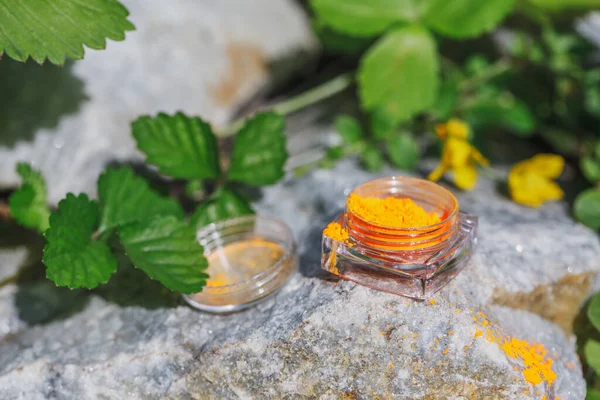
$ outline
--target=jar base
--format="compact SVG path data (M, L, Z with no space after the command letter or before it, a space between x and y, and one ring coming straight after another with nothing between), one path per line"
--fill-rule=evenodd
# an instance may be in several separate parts
M455 277L470 261L476 242L477 217L461 212L460 217L459 228L454 236L449 239L444 249L434 254L428 259L420 263L398 262L397 258L402 258L401 252L396 252L388 260L384 257L373 257L372 252L364 248L360 244L340 242L329 237L323 236L322 243L322 256L321 265L323 269L341 277L371 288L415 299L422 300L428 298L443 287ZM410 254L405 258L410 259Z

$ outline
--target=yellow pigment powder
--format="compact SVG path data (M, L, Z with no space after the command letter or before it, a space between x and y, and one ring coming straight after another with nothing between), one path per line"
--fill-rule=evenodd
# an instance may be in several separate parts
M335 221L337 222L332 222L327 225L323 232L323 235L337 241L342 242L348 243L349 235L347 229L343 228L342 227L339 222Z
M351 213L364 221L377 226L387 227L400 229L424 227L441 222L440 216L434 212L427 212L410 198L387 197L383 198L371 197L362 197L355 194L350 194L347 201L348 208Z
M553 385L557 377L552 368L554 361L552 358L548 357L548 353L543 344L534 343L503 335L498 329L494 328L485 314L479 312L478 316L472 318L485 329L486 335L485 339L490 342L494 343L505 353L508 358L516 361L522 373L525 380L532 385L537 385L541 383L546 383L549 387ZM476 333L476 337L481 336Z

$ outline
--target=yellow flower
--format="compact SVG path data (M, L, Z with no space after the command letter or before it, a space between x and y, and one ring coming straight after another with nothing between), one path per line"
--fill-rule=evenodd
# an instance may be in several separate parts
M510 171L508 177L508 183L510 194L513 200L521 204L533 207L538 207L543 203L547 201L558 200L564 198L564 193L560 187L552 179L558 178L562 172L566 161L561 156L552 154L539 154L529 159L522 161L513 166Z
M468 125L464 122L458 119L450 119L444 124L440 124L436 125L436 132L439 137L443 140L447 139L448 137L452 137L464 139L467 139L470 133L470 129Z
M437 133L441 138L445 138L441 161L437 168L429 174L428 179L435 181L439 180L447 171L452 171L455 185L461 189L466 190L472 189L475 185L477 178L476 164L488 166L489 162L477 149L466 140L469 134L469 126L460 120L452 119L445 124L436 126Z

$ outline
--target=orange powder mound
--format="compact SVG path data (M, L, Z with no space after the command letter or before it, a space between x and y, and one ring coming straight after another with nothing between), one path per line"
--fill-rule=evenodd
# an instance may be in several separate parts
M393 228L417 228L432 225L441 222L439 215L434 212L428 213L411 199L407 198L385 197L387 198L361 197L355 194L350 194L347 203L350 212L365 221L374 225Z
M323 235L330 238L340 242L347 242L349 237L347 229L342 228L341 224L338 222L330 222L323 232Z

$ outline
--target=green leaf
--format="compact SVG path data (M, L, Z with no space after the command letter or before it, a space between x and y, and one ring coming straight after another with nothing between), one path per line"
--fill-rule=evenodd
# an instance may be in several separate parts
M600 160L594 158L589 156L583 156L580 160L580 168L583 174L587 180L593 183L600 181Z
M285 147L286 139L284 134L285 120L281 115L271 112L258 114L246 122L237 134L235 140L228 175L229 180L256 186L274 184L285 175L283 167L287 158L287 152Z
M569 155L574 156L578 154L580 145L576 136L566 131L554 128L545 128L540 131L541 136L545 139L555 152L565 155Z
M397 29L388 33L378 41L361 60L358 75L359 92L363 108L370 110L380 109L398 122L406 120L433 105L436 99L439 81L438 70L438 55L434 41L429 32L422 28L414 26Z
M312 8L322 22L330 26L339 32L353 36L362 37L374 36L382 32L392 24L401 21L415 21L419 16L421 11L420 0L343 0L311 0Z
M469 108L466 113L466 119L473 125L479 127L502 126L510 130L516 135L520 137L530 137L535 133L536 123L535 117L526 104L507 93L503 93L492 99L485 100Z
M167 216L135 223L124 226L119 229L119 235L126 253L130 258L135 267L142 270L151 278L160 282L171 290L187 294L200 292L205 284L208 277L204 272L209 264L203 254L203 249L196 239L196 229L172 216Z
M367 146L361 155L361 161L363 165L367 171L372 172L376 172L380 170L383 166L384 162L384 158L382 152L377 148L373 146Z
M589 339L586 343L584 347L584 352L587 363L598 373L600 370L600 342L592 339Z
M65 198L59 202L58 211L51 214L50 219L50 226L45 235L48 242L44 249L43 262L47 267L46 276L59 286L66 286L73 289L80 287L93 288L108 281L111 275L116 271L117 261L106 243L93 240L92 236L98 224L99 218L99 209L97 203L88 199L87 195L81 194L77 197L70 193Z
M372 42L372 38L359 38L345 35L332 29L320 20L313 20L312 24L315 34L324 48L332 52L347 55L352 55L360 53L366 49Z
M600 0L530 0L532 4L538 7L549 11L556 12L568 10L573 10L578 9L585 10L587 9L592 10L596 9L600 7Z
M419 158L419 147L413 135L408 132L403 132L392 137L387 144L388 157L393 164L400 169L411 170L416 168Z
M191 179L216 179L220 173L218 154L217 140L209 124L196 117L189 117L179 111L173 117L160 112L154 119L148 116L142 116L132 123L132 132L139 149L146 154L148 163L156 165L162 173L176 178Z
M342 146L334 146L327 149L326 157L333 162L337 161L343 158L345 154L344 149Z
M576 218L584 224L592 229L596 230L600 230L600 189L588 189L578 194L574 203L574 213Z
M0 57L5 52L10 57L19 61L25 61L30 57L42 64L46 59L55 64L62 65L67 57L80 60L84 55L84 45L92 49L105 49L107 38L117 41L125 39L125 31L133 30L134 26L127 20L128 10L115 0L62 0L58 1L38 0L0 0Z
M600 292L595 294L590 302L589 306L587 310L587 314L588 318L594 327L598 330L600 330Z
M48 229L50 212L47 206L47 194L45 182L40 172L26 163L18 163L16 169L23 181L23 185L10 196L9 203L10 210L12 215L18 223L26 227L35 229L42 233Z
M459 93L457 85L454 83L448 82L444 82L440 87L439 94L437 99L431 110L433 115L438 119L442 121L448 120L453 114L459 99Z
M382 109L381 108L377 108L372 111L371 116L371 128L373 136L376 140L381 140L385 139L389 137L395 132L399 125L400 121Z
M467 38L477 36L492 29L501 22L503 18L509 14L514 8L514 0L487 0L483 1L477 0L425 0L427 4L427 9L425 12L425 22L435 30L444 35L456 38Z
M100 177L98 181L98 191L101 208L101 218L99 230L101 232L129 223L159 216L173 215L182 218L184 214L176 200L162 197L151 189L145 179L136 176L131 168L108 168Z
M600 400L600 391L595 389L589 388L587 390L586 398L584 399L589 400Z
M361 127L358 121L353 117L346 115L342 115L337 117L334 124L337 131L340 135L345 143L350 145L356 143L362 139L364 135Z
M248 201L244 198L240 196L230 189L226 188L222 188L214 193L209 199L198 207L191 217L191 221L192 225L199 229L211 223L222 220L250 214L254 213Z

